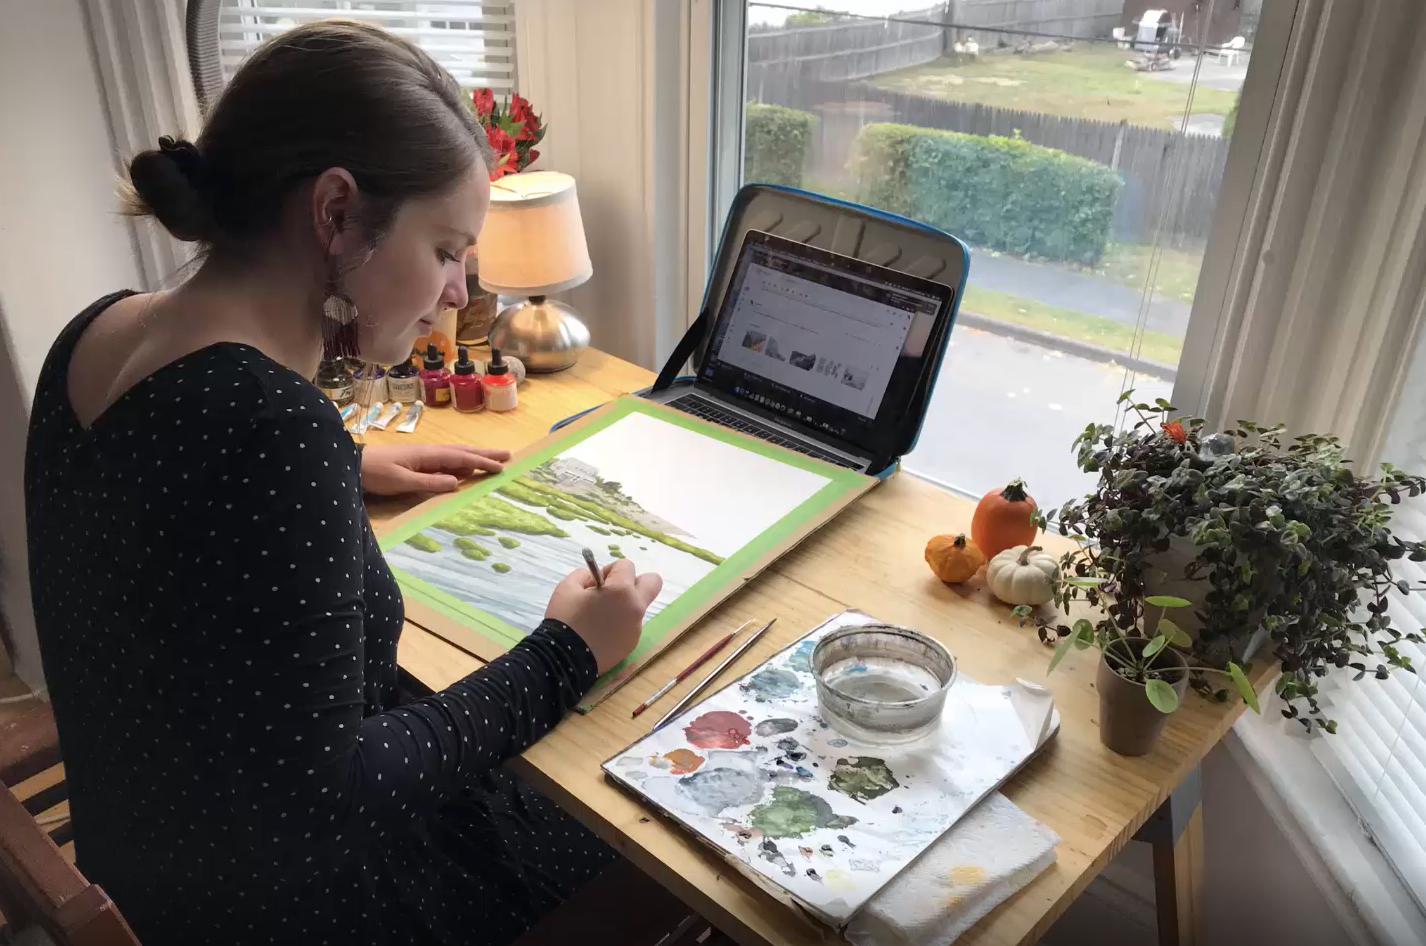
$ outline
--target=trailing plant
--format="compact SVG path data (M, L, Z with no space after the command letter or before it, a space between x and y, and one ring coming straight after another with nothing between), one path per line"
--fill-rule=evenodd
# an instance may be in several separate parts
M1229 693L1208 681L1216 670L1233 674L1244 645L1261 627L1282 670L1276 686L1288 718L1335 733L1336 723L1322 714L1317 684L1330 670L1343 668L1384 680L1393 669L1416 670L1395 645L1403 639L1422 644L1421 634L1392 625L1389 596L1425 590L1392 574L1393 561L1426 561L1426 544L1397 538L1389 529L1393 506L1426 490L1426 481L1383 463L1377 479L1357 475L1337 438L1310 434L1286 440L1283 425L1267 427L1246 420L1220 434L1205 434L1203 418L1180 417L1168 402L1134 403L1131 390L1119 398L1134 422L1124 428L1090 424L1074 442L1079 468L1100 476L1094 492L1051 513L1050 519L1081 545L1061 559L1062 581L1056 602L1066 614L1080 603L1104 609L1101 620L1089 623L1096 644L1115 636L1165 636L1145 628L1154 600L1145 584L1155 563L1175 542L1192 544L1194 557L1181 578L1204 580L1204 591L1193 612L1201 626L1188 646L1169 630L1169 642L1185 648L1196 661L1191 680L1196 691L1222 701ZM1081 641L1083 624L1073 624L1041 622L1046 642Z

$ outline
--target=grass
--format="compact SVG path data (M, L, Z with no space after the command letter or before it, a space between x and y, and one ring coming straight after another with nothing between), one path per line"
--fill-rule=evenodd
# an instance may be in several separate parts
M1117 352L1131 353L1137 333L1136 327L1101 316L1037 302L1005 293L968 286L962 304L965 310L999 321L1026 326L1062 337L1092 343ZM1171 334L1157 331L1145 331L1142 346L1137 353L1140 358L1176 367L1180 359L1183 340Z
M476 499L463 509L437 522L436 527L458 535L492 535L491 529L534 535L550 535L561 538L569 535L543 516L531 513L494 496L487 495Z
M407 544L419 550L430 553L440 552L441 547L438 541L424 534L418 533L405 540Z
M1167 298L1187 302L1193 301L1202 260L1202 251L1189 251L1166 248L1161 251L1154 287L1155 292ZM1092 268L1094 273L1111 281L1136 288L1142 288L1150 263L1152 247L1145 244L1109 244L1099 266Z
M1072 50L1029 57L1005 53L984 54L978 60L958 64L948 59L877 76L871 82L880 87L939 98L1054 115L1134 124L1157 128L1178 128L1187 99L1189 84L1149 77L1126 66L1131 53L1110 45L1080 43ZM1237 93L1200 87L1194 95L1192 114L1228 115ZM1190 68L1184 61L1177 68Z

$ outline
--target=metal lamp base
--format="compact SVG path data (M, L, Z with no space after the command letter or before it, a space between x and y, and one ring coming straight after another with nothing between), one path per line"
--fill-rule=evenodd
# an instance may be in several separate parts
M503 353L519 358L531 373L550 373L571 367L590 344L590 332L570 306L543 296L532 297L502 310L489 330L489 344Z

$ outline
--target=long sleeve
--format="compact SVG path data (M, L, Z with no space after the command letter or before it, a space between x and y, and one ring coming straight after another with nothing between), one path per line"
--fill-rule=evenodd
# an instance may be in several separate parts
M364 596L400 596L369 536L360 495L358 454L329 409L264 417L254 425L241 447L241 461L222 475L206 514L192 520L207 536L191 536L216 550L217 561L197 556L179 585L198 589L186 619L224 643L225 658L208 668L192 696L206 702L213 728L225 732L233 752L213 765L238 764L227 776L237 803L263 820L256 827L258 843L289 844L299 824L308 840L314 815L325 817L338 855L359 839L429 813L481 773L525 748L555 725L595 682L595 659L577 633L549 621L507 654L438 694L364 719L370 682L365 679Z

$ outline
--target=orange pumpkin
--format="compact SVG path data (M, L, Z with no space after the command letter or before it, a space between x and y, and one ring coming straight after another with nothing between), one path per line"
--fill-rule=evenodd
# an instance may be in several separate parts
M971 531L973 540L987 558L992 558L1006 549L1021 545L1033 545L1038 530L1035 516L1036 502L1026 493L1024 482L1017 477L1002 490L993 490L985 494L979 502L973 517Z
M925 552L925 558L933 573L944 582L955 583L964 581L975 575L987 558L973 541L968 541L964 534L935 536L928 542Z

